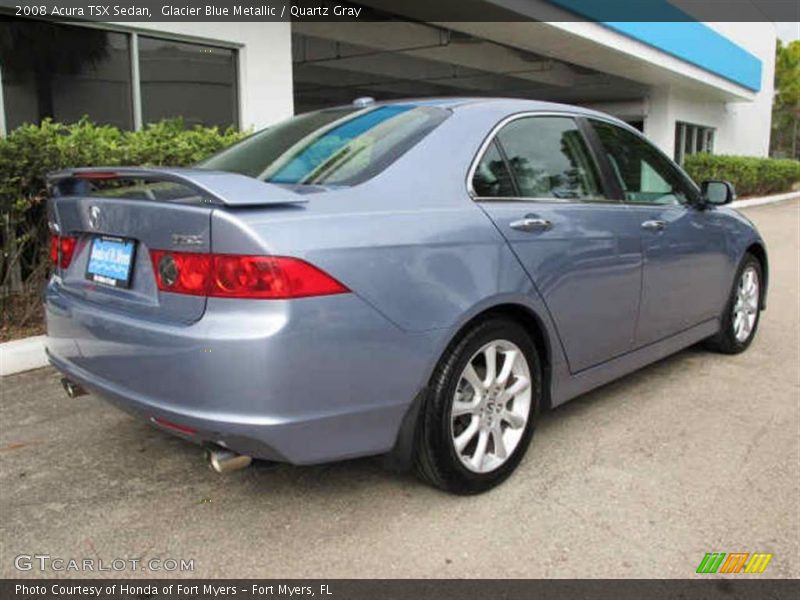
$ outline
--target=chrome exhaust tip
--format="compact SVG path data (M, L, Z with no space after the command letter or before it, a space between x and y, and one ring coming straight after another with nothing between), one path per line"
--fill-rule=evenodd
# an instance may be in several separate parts
M206 448L206 459L211 469L217 473L222 474L246 468L252 463L252 457L239 454L223 448Z
M72 398L76 398L81 396L88 395L88 392L80 385L72 381L67 378L62 378L61 383L68 397Z

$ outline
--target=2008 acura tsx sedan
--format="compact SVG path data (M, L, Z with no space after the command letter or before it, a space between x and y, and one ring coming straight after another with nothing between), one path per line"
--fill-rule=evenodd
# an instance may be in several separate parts
M166 431L205 446L211 464L218 472L245 466L252 457L301 465L382 453L417 470L428 482L454 493L479 493L503 481L522 460L540 412L702 340L724 354L745 351L755 335L767 287L766 246L751 223L728 206L734 191L728 182L708 181L700 187L633 128L607 115L576 107L522 100L465 98L377 103L368 99L299 116L249 137L191 169L83 168L49 175L53 274L45 293L49 355L71 396L90 390Z

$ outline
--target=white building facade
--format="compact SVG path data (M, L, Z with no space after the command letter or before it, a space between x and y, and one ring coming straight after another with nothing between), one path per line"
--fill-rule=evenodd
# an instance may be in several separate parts
M379 99L427 96L515 96L585 105L614 114L637 127L672 157L679 159L694 152L766 156L769 148L776 28L771 22L737 23L606 23L589 21L517 22L442 22L434 24L395 20L382 22L169 22L84 24L36 23L37 28L53 28L61 46L69 47L71 65L57 56L24 57L25 48L13 56L0 56L0 127L5 131L47 115L66 122L85 114L97 121L133 129L166 117L183 117L186 122L259 129L303 111L347 102L362 95ZM36 69L49 68L51 82L36 77ZM567 0L552 1L555 10ZM15 27L33 27L29 21Z

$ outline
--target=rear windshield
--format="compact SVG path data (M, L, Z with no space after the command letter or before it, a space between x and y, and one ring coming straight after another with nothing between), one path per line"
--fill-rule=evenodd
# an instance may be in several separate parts
M253 135L198 164L197 167L239 173L272 183L320 185L354 185L364 182L385 169L449 116L448 110L437 107L395 104L376 107L330 109L301 115Z

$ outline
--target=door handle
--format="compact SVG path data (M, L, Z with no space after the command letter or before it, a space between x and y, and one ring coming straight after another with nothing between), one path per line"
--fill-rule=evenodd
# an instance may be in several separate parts
M547 219L529 216L527 216L522 219L511 222L509 226L514 229L527 232L542 231L548 230L552 228L552 222Z
M656 232L665 230L667 225L665 221L661 220L647 220L641 224L642 228L647 230Z

